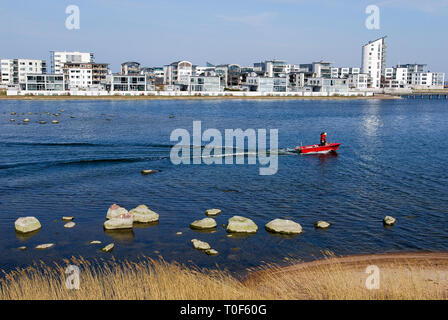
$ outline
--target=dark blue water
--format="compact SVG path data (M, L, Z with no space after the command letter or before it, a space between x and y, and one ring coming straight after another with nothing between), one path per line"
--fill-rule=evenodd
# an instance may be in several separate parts
M448 101L438 100L270 101L195 101L0 101L0 269L28 265L35 260L51 261L76 256L91 258L136 258L140 256L158 257L208 267L217 265L234 270L242 270L268 262L280 262L286 257L309 259L320 257L322 249L344 254L431 250L446 250L448 239L448 182L446 138L448 134ZM169 158L171 131L177 128L191 129L193 120L201 120L203 129L211 128L224 129L248 128L279 129L279 148L285 150L300 144L318 143L320 131L327 130L330 141L342 143L337 156L302 156L285 152L279 155L279 170L274 176L259 176L259 165L172 165ZM105 233L103 227L107 209L113 202L130 209L143 203L160 214L160 223L155 226L134 228L133 232ZM229 238L221 225L234 215L248 216L258 224L259 232L251 237ZM290 218L300 223L305 231L297 237L275 236L264 231L264 224L275 218ZM216 218L219 226L216 233L199 233L188 228L193 220L205 217L205 209L220 208L224 212ZM31 237L18 237L14 230L14 221L21 216L36 216L43 225L42 231ZM210 257L193 249L190 241L193 237L209 242L220 254ZM92 240L100 240L106 243L114 242L116 246L112 254L100 253L99 247L87 244ZM385 215L395 216L399 222L392 228L383 228L382 219ZM76 226L72 229L63 228L62 216L75 216ZM326 220L333 224L328 230L317 230L312 226L316 220ZM32 249L36 244L54 242L56 247L43 251ZM61 111L58 126L49 123L57 117L45 115L46 111L53 113ZM141 169L163 170L155 175L141 176ZM21 123L25 116L31 120L28 124ZM17 250L24 245L28 247L27 251ZM47 124L39 124L38 120L47 120ZM182 230L183 236L174 235Z

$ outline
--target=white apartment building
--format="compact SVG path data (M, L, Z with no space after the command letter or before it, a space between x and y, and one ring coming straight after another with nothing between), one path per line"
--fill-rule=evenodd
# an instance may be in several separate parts
M362 73L368 74L370 78L369 87L372 88L381 88L382 76L384 76L385 71L386 57L386 49L385 38L387 37L383 37L376 40L370 42L362 47L362 65L361 69Z
M65 63L63 69L64 79L69 88L87 89L91 88L102 89L106 84L106 77L108 73L108 64L100 63Z
M347 81L348 79L348 85L350 89L359 90L364 90L368 88L368 81L369 77L367 74L359 73L353 73L348 76Z
M45 60L29 59L0 59L1 71L1 84L6 85L13 85L24 84L26 81L26 75L32 73L44 74L47 72Z
M67 63L90 63L94 62L94 53L81 52L51 51L51 69L54 74L63 74L64 64Z
M183 60L185 61L180 61L174 62L169 65L164 65L164 83L167 85L181 84L185 85L189 85L189 80L193 73L193 66L191 62Z
M407 86L414 89L444 89L445 73L425 71L426 64L415 64L408 64L398 65L394 68L388 68L388 69L393 69L396 74L396 80L403 81L404 78Z
M331 68L331 78L348 78L350 75L355 74L359 74L360 72L360 68L354 68L346 67L340 68L335 67Z
M444 89L445 73L429 72L425 72L419 73L421 72L417 73L412 73L410 79L411 77L411 82L410 84L413 89Z
M392 68L385 68L384 79L383 85L385 88L398 89L403 89L408 88L408 69L406 68L398 67L394 67Z

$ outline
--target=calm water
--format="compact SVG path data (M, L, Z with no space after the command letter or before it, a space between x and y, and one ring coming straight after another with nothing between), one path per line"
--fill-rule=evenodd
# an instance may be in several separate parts
M0 101L0 269L26 265L38 259L49 261L80 255L89 258L136 258L142 255L157 257L208 267L216 264L236 271L265 262L280 262L286 257L309 259L321 256L321 250L331 250L338 254L431 250L448 250L448 174L446 162L448 150L444 145L448 135L448 100L412 100L390 101L371 100L341 101L224 101ZM191 131L193 120L201 120L203 129L250 128L279 128L279 149L292 148L297 145L317 143L322 129L328 132L330 141L343 143L337 156L303 156L285 153L279 156L279 171L274 176L258 176L258 165L172 165L169 158L171 130L183 127ZM160 223L155 226L134 228L133 232L105 233L102 228L107 209L114 202L130 209L143 203L160 214ZM260 226L258 234L242 238L229 238L221 225L234 215L248 216ZM290 218L300 223L305 231L300 236L292 237L271 235L264 230L264 224L275 218ZM199 233L188 228L193 220L205 217L204 210L217 207L224 212L216 218L219 227L215 233ZM17 236L14 230L14 222L19 216L37 216L44 228L31 238ZM194 237L208 242L221 253L211 258L193 249L190 241ZM87 244L92 239L117 244L112 254L101 253L99 247ZM384 228L381 221L386 214L399 219L393 228ZM76 226L72 229L63 229L62 216L75 216ZM314 230L313 223L318 220L325 220L333 223L329 230ZM42 251L32 249L35 245L54 241L56 247ZM54 113L63 109L57 126L50 123L56 117L45 115L46 111ZM160 169L160 173L147 176L140 175L141 169ZM25 117L32 119L28 125L21 122ZM48 124L40 125L38 120L47 120ZM28 247L27 251L17 250L24 245ZM174 234L179 231L183 231L182 237Z

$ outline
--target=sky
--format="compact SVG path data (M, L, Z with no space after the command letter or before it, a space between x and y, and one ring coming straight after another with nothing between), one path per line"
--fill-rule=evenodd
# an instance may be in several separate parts
M140 0L37 0L0 0L0 58L22 58L45 59L49 62L49 50L94 52L96 62L110 63L112 71L118 72L123 61L138 61L144 66L162 66L178 60L188 60L197 65L231 63L250 66L255 62L273 59L280 59L295 64L324 60L331 61L335 67L361 67L361 45L387 35L387 66L393 66L399 63L426 63L430 71L448 72L448 43L447 38L448 0L380 0L376 2L360 0L225 0L183 0L146 1ZM75 4L80 9L80 28L76 30L66 29L66 7ZM368 5L376 5L379 9L379 30L366 28L365 22L369 15L365 12Z

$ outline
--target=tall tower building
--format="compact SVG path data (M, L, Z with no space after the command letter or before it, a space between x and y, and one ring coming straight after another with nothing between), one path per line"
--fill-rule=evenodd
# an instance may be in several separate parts
M368 86L371 88L380 88L382 84L382 78L384 77L386 65L386 47L385 38L387 37L383 37L376 40L371 41L362 47L362 73L368 74L370 79Z

